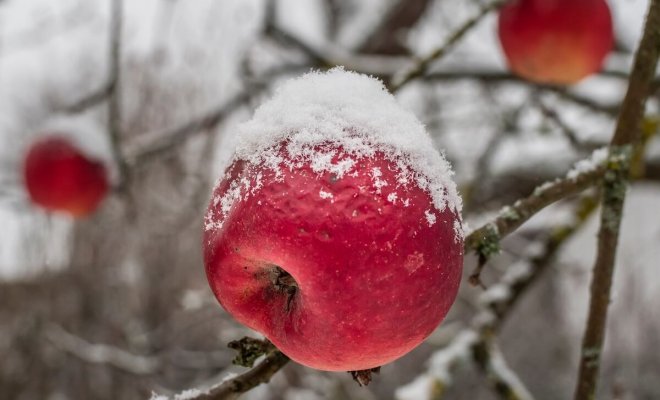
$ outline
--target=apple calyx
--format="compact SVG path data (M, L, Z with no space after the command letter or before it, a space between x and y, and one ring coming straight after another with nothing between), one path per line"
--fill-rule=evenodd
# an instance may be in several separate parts
M270 281L276 291L287 296L286 308L285 311L290 312L292 303L298 290L298 285L293 276L277 265L273 265L268 271Z

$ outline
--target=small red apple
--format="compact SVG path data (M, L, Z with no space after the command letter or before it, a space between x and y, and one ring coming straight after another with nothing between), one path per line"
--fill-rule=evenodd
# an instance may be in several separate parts
M66 138L55 135L49 135L33 143L27 152L24 163L24 179L27 190L32 201L36 204L49 210L67 213L75 217L85 216L94 211L105 196L108 189L108 182L104 165L100 162L89 158L84 154Z
M601 69L603 61L613 47L613 33L611 13L606 0L513 0L501 9L499 15L499 36L508 63L513 72L529 80L540 83L565 85L575 83Z
M463 240L460 216L460 202L449 165L433 147L433 143L416 116L402 108L380 82L364 75L334 69L324 73L311 73L285 84L237 131L239 140L227 171L216 187L205 218L204 259L209 284L222 306L238 321L263 334L288 357L306 366L329 371L356 371L374 368L397 359L418 345L439 325L455 299L462 272Z

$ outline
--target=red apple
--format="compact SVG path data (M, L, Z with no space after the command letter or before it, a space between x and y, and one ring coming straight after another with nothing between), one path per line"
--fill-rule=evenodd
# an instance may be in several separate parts
M538 83L563 85L572 84L600 70L605 58L613 47L613 31L610 10L605 0L513 0L502 8L499 14L499 36L508 63L513 72L525 78Z
M400 165L376 150L372 156L354 157L345 154L341 146L323 145L324 154L334 154L332 161L335 166L351 158L353 166L340 176L330 171L318 172L310 160L292 160L285 140L274 147L279 163L274 169L272 163L257 164L236 158L216 189L206 217L207 224L204 236L204 256L208 280L221 305L240 322L262 333L290 358L309 367L331 371L363 370L377 367L401 357L422 342L441 322L454 300L458 290L462 267L462 234L455 232L461 223L456 211L447 207L440 211L435 208L430 195L416 184L400 184Z
M27 153L24 164L24 180L31 200L36 204L49 210L67 213L75 217L81 217L89 214L95 210L106 194L108 189L108 182L104 165L100 162L89 158L68 140L55 134L38 140L32 144Z

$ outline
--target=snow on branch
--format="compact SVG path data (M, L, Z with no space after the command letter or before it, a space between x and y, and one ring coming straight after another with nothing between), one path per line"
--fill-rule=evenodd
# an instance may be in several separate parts
M233 400L238 398L242 394L263 383L268 383L273 375L288 363L289 358L278 350L272 349L270 353L260 362L254 367L242 374L235 376L229 376L214 386L208 389L189 389L172 397L172 400ZM150 400L168 400L168 396L154 395Z
M137 375L146 375L155 373L158 370L160 363L158 358L145 356L136 355L116 347L102 344L93 344L88 342L83 339L68 332L56 325L52 325L46 331L46 338L56 347L69 353L86 362L94 364L105 364L110 365L118 369Z
M471 283L479 283L479 279L482 268L491 257L499 252L499 240L516 230L521 225L547 206L567 197L578 193L599 183L606 170L604 163L607 149L599 149L594 152L590 158L579 162L567 173L566 177L542 184L535 189L532 194L525 198L516 201L513 205L504 207L494 219L467 235L465 241L465 252L473 251L479 256L479 264L476 271L471 277Z

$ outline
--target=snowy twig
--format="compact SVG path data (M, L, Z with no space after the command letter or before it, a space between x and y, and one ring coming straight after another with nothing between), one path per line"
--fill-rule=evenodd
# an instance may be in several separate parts
M407 70L398 76L394 76L390 88L392 92L396 92L411 81L424 75L431 64L441 58L451 50L455 44L487 15L492 11L501 7L507 0L496 0L485 5L481 6L479 11L476 15L465 22L457 29L451 33L444 43L424 57L418 60Z
M603 182L601 222L598 238L598 250L593 269L589 310L585 334L583 338L578 379L574 399L593 399L595 395L606 322L620 226L626 193L626 186L630 173L629 165L633 146L637 146L641 140L641 124L646 100L649 94L660 54L660 0L651 0L642 38L636 54L627 92L623 102L615 131L611 143L610 156Z
M158 358L136 355L113 346L98 344L93 344L67 332L59 326L52 325L46 331L46 338L59 348L89 363L98 364L106 364L127 372L138 375L143 375L152 374L156 372L159 366L159 362Z
M198 391L193 395L186 396L186 400L231 400L236 399L242 394L263 383L267 383L276 372L286 365L289 360L284 354L277 350L273 350L258 364L253 368L242 374L223 381L216 386L204 391Z
M129 172L128 166L122 154L121 147L121 125L122 121L121 98L121 94L119 89L121 76L121 46L122 28L123 0L111 0L112 7L110 17L110 39L109 48L110 76L108 110L108 129L113 156L119 172L119 183L118 188L121 190L126 188Z
M605 172L605 167L601 158L604 153L602 149L594 152L591 159L577 163L576 168L570 171L565 178L546 183L536 188L530 196L516 201L513 205L505 207L493 220L472 232L465 238L465 252L473 251L480 257L480 267L472 277L473 283L478 282L481 268L490 257L499 252L499 242L501 238L511 233L537 213L549 205L564 198L578 193L596 184L603 176Z

